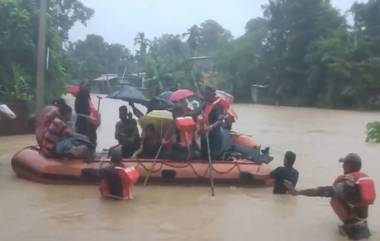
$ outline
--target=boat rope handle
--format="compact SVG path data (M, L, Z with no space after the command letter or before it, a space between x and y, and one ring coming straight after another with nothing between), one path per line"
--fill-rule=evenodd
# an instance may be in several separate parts
M193 172L197 177L204 178L206 177L208 170L207 168L203 174L199 174L195 169L193 164L189 162L188 162L184 165L177 165L169 164L168 161L161 160L160 162L160 166L151 171L153 172L151 173L156 173L162 170L164 166L167 166L173 168L181 169L186 168L190 166ZM218 174L225 174L230 173L233 169L237 168L239 172L240 173L241 173L241 169L239 164L236 162L235 162L232 167L231 167L225 171L221 171L217 170L213 165L212 170L213 171ZM137 163L136 167L141 166L144 170L145 171L149 171L150 169L139 160L138 161L138 165ZM260 166L258 166L257 173L260 169Z

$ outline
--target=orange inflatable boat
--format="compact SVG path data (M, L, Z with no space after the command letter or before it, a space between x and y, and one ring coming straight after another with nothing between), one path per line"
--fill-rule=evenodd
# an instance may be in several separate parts
M87 163L82 160L64 160L50 159L43 156L36 147L27 147L14 155L12 159L12 167L17 176L26 179L38 182L50 184L97 184L99 180L96 174L98 169L110 166L110 160L99 155L94 162ZM141 175L140 179L142 181L152 167L153 169L148 183L177 184L209 184L208 171L208 162L203 160L187 162L159 160L154 164L153 160L145 159L123 159L126 165L133 166L138 170ZM212 171L215 183L224 184L229 184L242 186L251 185L271 185L272 182L268 175L272 169L266 164L257 164L251 161L245 160L238 160L234 161L215 161Z

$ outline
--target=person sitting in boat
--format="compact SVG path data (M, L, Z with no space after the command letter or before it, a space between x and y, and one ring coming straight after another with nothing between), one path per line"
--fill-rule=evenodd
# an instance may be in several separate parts
M293 186L295 187L297 183L299 174L298 173L298 172L293 166L295 162L296 158L296 154L295 153L291 151L287 151L285 154L284 159L284 166L282 167L278 167L270 173L270 175L274 180L273 193L276 194L285 194L287 193L287 189L284 184L285 179L286 180L292 183Z
M138 150L133 154L131 158L133 159L140 158L153 159L165 155L165 146L166 142L165 140L161 138L160 134L158 133L153 125L147 125L143 130L141 137L140 146Z
M99 189L103 197L112 198L120 200L131 199L132 197L132 189L133 185L137 182L140 176L139 172L133 167L126 167L122 162L122 151L120 146L111 151L111 166L99 170L98 175L102 180L100 183Z
M345 157L340 159L339 162L343 163L343 168L344 174L337 177L334 182L333 185L301 190L296 190L291 182L285 180L285 185L288 189L290 194L295 195L301 195L313 197L330 197L330 203L334 211L344 224L338 228L342 233L346 235L352 240L368 239L370 236L370 232L367 223L369 205L373 204L376 196L375 192L375 188L373 180L361 171L361 160L360 156L354 153L350 153Z
M171 145L171 150L167 154L167 158L173 160L181 160L185 161L192 160L199 158L199 152L200 148L198 146L196 142L196 123L192 116L189 115L188 110L185 106L179 105L177 104L174 108L173 113L174 127L175 129L173 135L173 139Z
M202 112L198 119L199 126L199 130L201 134L201 151L203 158L208 159L208 151L210 151L210 155L213 160L218 159L225 159L226 156L234 155L238 155L246 159L258 162L263 162L267 163L273 160L273 157L269 156L269 148L265 148L262 152L259 148L248 148L234 142L228 130L224 129L222 125L227 115L227 112L229 105L224 99L217 97L215 88L206 85L203 94L205 103L202 109ZM209 143L207 144L207 137Z
M124 158L128 158L133 155L135 151L139 148L140 141L140 137L137 125L137 120L133 119L132 114L128 112L128 108L124 105L119 108L119 115L120 121L117 122L115 129L115 138L122 147L122 154Z
M74 133L72 129L65 124L71 120L72 110L70 106L66 105L63 99L52 101L52 105L47 106L41 110L37 117L36 134L36 138L43 154L49 157L62 157L67 156L77 158L87 157L92 152L92 148L91 144L87 138L81 135Z
M224 116L226 111L222 103L222 99L217 98L215 88L206 85L204 90L203 95L205 102L204 106L203 106L201 115L199 117L199 121L201 121L200 127L202 135L201 142L201 153L204 158L208 160L208 151L210 151L211 159L216 159L220 157L222 152L222 139L223 139L221 130ZM208 135L209 147L207 144L206 135ZM207 149L210 148L210 150Z

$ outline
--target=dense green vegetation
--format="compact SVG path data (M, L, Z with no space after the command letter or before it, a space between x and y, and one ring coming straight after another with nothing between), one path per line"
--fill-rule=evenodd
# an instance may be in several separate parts
M191 58L195 56L209 56L213 64L210 68L218 78L220 87L232 92L239 101L246 101L250 99L250 84L268 85L267 97L270 103L300 106L315 106L345 108L377 108L380 103L380 0L369 0L365 3L355 3L348 14L353 17L353 22L349 20L331 5L329 0L269 0L263 7L263 17L252 19L245 26L245 34L237 38L233 38L230 32L213 20L208 20L198 25L191 26L180 35L165 34L160 37L148 40L143 32L137 33L135 40L136 50L134 54L123 45L107 43L101 36L89 35L86 39L72 43L68 42L68 32L76 21L84 23L93 15L93 10L86 7L77 0L51 0L49 8L48 29L48 46L50 50L49 69L47 75L48 95L58 95L67 81L89 79L104 73L146 73L145 77L151 81L149 85L155 93L177 86L198 89L202 80L201 70ZM38 7L34 1L22 0L0 0L0 98L30 99L34 92L36 39Z
M36 52L38 28L38 16L39 10L38 1L22 0L0 0L0 99L16 99L27 100L31 99L34 94L36 59ZM71 61L67 57L64 50L63 45L68 42L68 32L77 20L84 23L92 16L93 10L85 7L80 1L74 0L48 0L49 4L47 22L47 45L50 54L49 65L46 75L47 79L46 86L49 90L46 97L58 96L64 90L66 77L70 70Z
M366 141L369 142L375 142L380 143L380 122L372 122L367 124L367 136Z

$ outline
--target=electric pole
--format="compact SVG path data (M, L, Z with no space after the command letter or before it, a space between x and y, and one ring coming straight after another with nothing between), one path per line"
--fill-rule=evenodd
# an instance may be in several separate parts
M38 39L37 54L37 58L36 89L36 111L40 110L44 104L45 90L45 82L46 60L46 18L47 4L47 0L40 0L39 20Z

